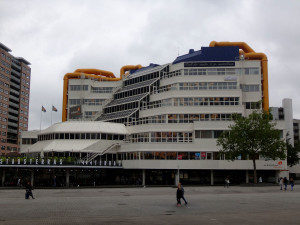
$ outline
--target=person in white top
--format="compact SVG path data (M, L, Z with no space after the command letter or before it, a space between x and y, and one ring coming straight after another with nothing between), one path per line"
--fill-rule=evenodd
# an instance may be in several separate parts
M281 176L279 180L280 190L282 190L283 184L283 178Z

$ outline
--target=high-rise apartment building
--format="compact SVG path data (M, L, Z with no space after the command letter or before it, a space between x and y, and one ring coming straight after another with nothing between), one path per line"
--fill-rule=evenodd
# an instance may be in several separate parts
M10 54L11 50L0 42L1 61L0 68L0 131L1 143L0 155L2 155L12 151L19 151L19 138L21 131L28 131L28 117L29 107L30 85L30 80L31 68L29 67L30 63L22 57L16 57Z

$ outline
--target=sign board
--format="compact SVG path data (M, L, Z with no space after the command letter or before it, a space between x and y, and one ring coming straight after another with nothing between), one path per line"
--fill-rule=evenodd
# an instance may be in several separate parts
M69 112L69 119L77 119L81 118L82 114L81 105L77 105L79 106L70 107Z
M235 62L187 62L189 63L184 63L184 67L233 67L235 66Z

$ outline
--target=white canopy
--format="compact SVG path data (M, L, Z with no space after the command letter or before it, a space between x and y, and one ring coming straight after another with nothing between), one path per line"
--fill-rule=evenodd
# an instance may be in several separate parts
M69 121L61 123L57 123L41 131L40 134L59 133L86 133L91 132L117 134L124 134L124 135L128 134L128 132L124 124L119 123L115 123L98 121Z
M31 153L38 152L36 153L44 152L42 153L51 152L78 152L92 152L103 153L107 150L111 150L115 149L110 147L118 146L118 142L117 141L107 140L48 140L46 141L42 141L38 142L33 145L26 147L22 148L21 153Z

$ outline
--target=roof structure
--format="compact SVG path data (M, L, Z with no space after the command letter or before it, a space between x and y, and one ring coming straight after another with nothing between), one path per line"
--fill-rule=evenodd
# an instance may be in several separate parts
M10 49L2 43L0 41L0 48L1 48L8 52L11 52L11 49Z
M192 49L190 49L188 54L183 55L179 56L174 60L173 64L179 63L181 62L202 61L236 61L239 57L239 47L237 46L226 46L222 47L202 47L201 50L195 51Z
M49 140L45 141L41 141L27 147L25 147L21 149L21 153L25 153L44 152L44 153L49 152L94 152L102 154L102 153L107 152L105 151L109 149L112 150L115 148L109 148L114 146L118 146L117 142L116 141L108 140Z
M85 133L89 132L94 133L101 133L122 134L127 134L128 132L124 124L115 123L99 121L68 121L61 123L57 123L44 130L40 132L40 134L59 133Z

